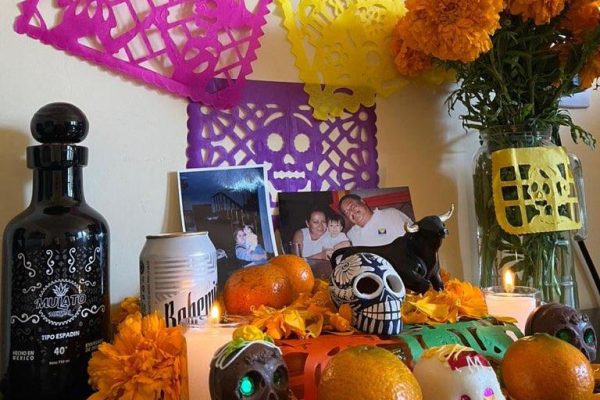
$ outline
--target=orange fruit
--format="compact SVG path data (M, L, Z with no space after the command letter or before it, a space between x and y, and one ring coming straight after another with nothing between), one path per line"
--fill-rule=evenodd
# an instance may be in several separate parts
M223 299L225 307L230 314L241 315L246 315L251 314L252 310L262 305L273 307L278 309L291 304L293 297L293 292L291 283L285 271L278 267L270 264L259 265L238 270L229 277L224 286Z
M280 256L276 256L268 261L272 264L281 267L288 275L291 284L295 294L306 293L310 293L314 287L315 279L310 265L301 257L294 255L282 255Z
M362 345L346 349L333 356L323 371L318 388L318 400L348 400L352 399L369 400L422 400L422 394L421 389L416 379L408 367L398 358L387 350L374 346Z
M535 335L519 339L509 347L501 364L501 374L504 385L512 399L517 400L591 400L594 387L594 381L593 370L589 362L582 352L568 343L553 336L545 334L535 334Z

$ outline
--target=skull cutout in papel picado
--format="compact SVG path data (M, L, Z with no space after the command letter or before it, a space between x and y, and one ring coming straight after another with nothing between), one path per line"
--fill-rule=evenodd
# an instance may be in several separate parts
M377 255L370 253L358 253L334 262L335 266L330 277L330 292L332 299L336 305L349 304L353 312L352 324L357 329L363 332L375 334L396 335L400 333L402 328L401 313L401 307L405 294L405 286L399 275L388 261Z
M509 234L518 235L534 233L576 230L581 227L580 205L574 177L566 151L560 147L530 147L526 148L508 148L495 151L491 154L492 162L492 180L494 207L497 221L502 229Z

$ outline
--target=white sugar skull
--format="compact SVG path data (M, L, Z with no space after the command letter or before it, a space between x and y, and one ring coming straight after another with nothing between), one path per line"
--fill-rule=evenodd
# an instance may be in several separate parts
M416 364L413 372L421 386L423 394L423 400L505 400L496 375L486 358L468 347L456 344L436 347L426 350Z
M405 295L405 286L399 275L388 261L377 255L370 253L358 253L337 261L330 279L330 291L332 299L336 305L349 304L353 311L353 325L356 329L368 333L395 335L399 334L402 328L401 313L401 305Z

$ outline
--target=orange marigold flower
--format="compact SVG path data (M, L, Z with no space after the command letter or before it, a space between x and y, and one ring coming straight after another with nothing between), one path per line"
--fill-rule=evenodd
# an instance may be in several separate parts
M473 0L469 1L457 0L406 0L405 5L408 11L399 22L397 29L410 48L443 60L455 60L465 62L470 62L476 59L481 54L490 50L492 46L490 36L499 28L499 14L503 8L503 0Z
M444 290L458 311L458 315L473 318L480 318L487 315L487 307L483 293L480 288L477 287L468 282L462 282L457 279L452 279L446 283Z
M542 25L547 23L554 17L560 14L563 10L565 6L565 0L509 0L509 4L508 9L511 14L516 15L520 15L524 19L532 19L536 25Z
M600 50L595 55L590 58L582 69L579 74L579 86L584 89L591 87L593 83L596 78L600 77Z
M98 351L94 352L88 366L91 387L97 390L88 400L153 400L157 399L176 400L187 396L183 383L186 373L185 340L181 327L166 328L164 320L157 312L142 318L140 312L129 315L120 325L113 344L103 342L99 347Z
M438 292L432 289L422 295L410 293L406 296L401 312L403 321L408 324L423 323L433 324L442 323L452 323L456 322L462 318L482 318L486 316L488 312L482 291L468 282L464 282L457 279L450 279L445 285L444 291Z
M410 48L401 36L396 28L393 33L392 42L392 53L394 57L394 61L397 69L401 75L409 77L415 77L420 75L431 67L431 57L421 51Z
M575 39L582 41L586 35L595 29L600 25L600 1L580 0L576 0L569 5L564 20L560 23L560 28L570 31Z
M138 297L125 297L119 306L119 310L114 319L113 324L119 324L125 320L127 316L135 313L140 312L140 301Z

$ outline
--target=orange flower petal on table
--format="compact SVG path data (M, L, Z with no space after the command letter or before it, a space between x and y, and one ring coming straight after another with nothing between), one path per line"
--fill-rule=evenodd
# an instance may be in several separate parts
M339 313L332 313L330 312L326 314L327 318L327 325L331 327L334 331L341 332L346 332L352 330L351 323L351 317L347 318Z
M328 283L319 279L315 281L315 284L311 293L301 293L293 302L289 307L294 308L300 309L309 307L310 304L314 304L319 305L325 307L333 307L330 296Z
M523 19L528 20L528 19L533 20L536 25L543 25L549 22L554 17L560 14L563 10L565 6L565 0L508 0L508 9L511 14L516 15L520 15Z
M329 288L329 283L326 281L322 279L316 279L315 282L312 293L323 292L328 292Z
M487 308L483 294L480 289L467 282L463 282L456 279L451 279L446 282L444 290L440 292L435 291L431 289L423 295L411 293L407 294L405 301L402 308L402 317L404 322L408 324L415 323L426 323L430 324L445 323L453 323L459 321L462 317L473 318L484 318L487 314Z
M282 339L285 335L285 327L283 321L283 317L280 315L275 315L268 320L264 326L266 330L266 334L276 339Z
M352 321L353 312L352 309L349 304L345 303L347 304L342 304L339 308L338 312L340 316L349 321Z
M321 333L323 329L324 323L324 318L323 314L319 314L308 320L307 319L306 332L305 337L313 338L318 337Z
M427 296L421 299L417 299L410 301L406 302L410 304L417 310L427 315L432 319L441 322L445 320L450 312L450 308L446 303L441 302L433 296Z
M496 315L492 316L492 317L501 322L513 324L515 324L518 322L515 318L506 316L494 316Z
M466 62L470 62L491 49L492 45L490 36L499 28L499 14L503 8L503 0L475 0L471 1L455 0L406 0L405 5L408 11L399 21L397 27L398 35L402 37L408 47L412 49L443 60L452 60Z
M319 336L325 328L345 332L350 330L350 322L339 315L337 315L329 294L329 286L325 281L317 280L311 294L302 293L290 306L278 310L262 305L255 310L250 324L262 330L275 339L287 338L293 335L302 338ZM352 314L350 309L350 319Z
M428 315L420 311L413 307L407 306L406 303L403 303L402 308L402 319L405 324L424 324L430 322Z
M312 296L311 294L305 293L301 293L290 305L289 307L297 308L301 308L305 307L310 303Z
M301 337L305 337L305 321L297 310L288 308L284 308L280 310L274 309L263 305L254 311L254 317L251 322L251 324L261 329L265 330L268 335L275 339L280 339L289 337L293 333L294 333Z
M286 326L289 330L289 334L293 332L299 335L304 335L306 329L305 326L305 320L301 317L299 312L295 310L286 310L283 314L284 318L284 322Z
M439 321L437 322L450 323L455 323L459 321L460 319L459 313L457 309L455 308L451 309L450 310L447 317L443 320L445 321Z

